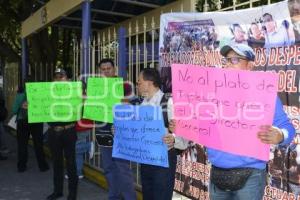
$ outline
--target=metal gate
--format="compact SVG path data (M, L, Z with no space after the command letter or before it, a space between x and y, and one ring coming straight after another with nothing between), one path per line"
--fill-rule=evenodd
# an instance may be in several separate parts
M158 63L158 50L160 15L167 12L193 12L195 8L195 0L179 0L168 5L154 10L103 30L98 31L94 33L90 43L91 61L90 71L92 77L96 72L97 63L103 58L112 58L117 65L119 58L119 50L126 54L126 76L129 81L135 83L137 79L136 78L141 70L141 69L149 67L157 67ZM72 70L75 75L79 75L82 68L82 57L81 48L82 48L80 40L74 39L73 50L73 60L74 64ZM101 153L98 147L96 147L96 156L91 160L86 159L85 161L92 167L101 171ZM122 27L126 29L126 49L119 49L118 37L124 37L124 35L119 35L119 28ZM134 173L137 185L140 185L140 174L139 166L135 163L131 163L131 166ZM74 76L74 80L78 80L80 76Z
M116 64L118 60L119 51L123 51L126 53L127 63L127 79L135 84L138 75L141 69L149 67L153 68L158 67L159 60L159 26L160 14L168 12L195 12L196 8L196 5L201 5L195 0L180 0L173 3L140 16L133 18L122 23L94 33L94 35L90 44L90 52L91 66L90 71L92 75L96 73L96 67L98 62L103 58L112 58ZM265 0L261 1L257 0L243 1L232 0L230 4L229 1L214 0L216 1L202 0L204 6L197 10L210 11L221 11L241 9L249 8L273 3L278 1ZM73 70L74 74L79 75L82 68L81 42L77 42L78 40L74 39L73 51L74 51L73 57L74 61ZM101 153L98 147L96 147L96 156L91 160L85 159L86 163L96 169L101 171ZM118 42L118 29L121 27L125 27L126 31L126 49L120 49ZM140 177L139 166L135 163L131 163L137 185L140 185ZM78 80L79 76L75 76L74 80Z

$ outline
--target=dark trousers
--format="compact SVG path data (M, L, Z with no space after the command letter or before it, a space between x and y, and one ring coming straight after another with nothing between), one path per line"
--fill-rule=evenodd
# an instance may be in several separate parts
M69 178L68 183L69 194L68 199L76 200L78 180L76 168L75 149L76 142L77 138L76 132L74 127L61 131L56 132L50 127L48 138L49 145L52 156L53 162L53 172L54 192L57 193L63 193L64 173L64 162L63 158L65 155L66 162L67 174Z
M43 147L43 124L41 123L33 123L31 124L27 123L27 120L18 120L17 123L17 131L18 153L18 169L26 169L26 165L28 160L28 142L30 134L31 134L34 146L34 149L39 168L42 170L49 167L45 159L45 157Z
M104 174L108 183L108 199L111 200L137 200L134 186L134 182L132 172L130 168L130 162L126 160L115 158L112 157L112 148L110 147L100 147L102 158L102 159Z
M169 168L143 164L141 166L142 191L143 195L143 200L171 200L172 198L173 191L175 179L175 175L176 167L177 157L176 153L174 149L171 149L168 153L169 164Z

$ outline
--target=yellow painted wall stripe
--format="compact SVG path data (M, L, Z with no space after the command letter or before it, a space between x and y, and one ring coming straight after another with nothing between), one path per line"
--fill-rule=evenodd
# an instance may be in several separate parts
M24 38L30 35L35 32L36 32L49 25L52 24L63 17L64 16L66 16L76 10L80 6L82 2L87 1L85 0L51 0L23 22L22 24L21 37ZM92 1L94 0L89 0Z
M99 170L93 168L88 165L85 164L83 168L84 174L85 177L89 180L97 184L101 187L105 189L108 189L108 185L106 180L103 174L104 173L99 172ZM142 200L142 194L140 190L136 190L138 200Z

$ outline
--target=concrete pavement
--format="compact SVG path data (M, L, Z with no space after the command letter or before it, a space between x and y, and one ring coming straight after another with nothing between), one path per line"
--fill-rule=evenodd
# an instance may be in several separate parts
M16 138L9 134L5 134L4 136L6 144L10 151L7 155L9 160L4 161L0 161L0 200L44 200L52 191L52 164L49 160L50 170L46 172L40 172L35 157L33 149L30 145L28 148L29 152L29 159L27 165L27 170L22 173L17 172L17 145ZM84 178L79 181L78 190L78 200L107 200L107 192L95 184ZM67 194L67 182L65 179L64 192L64 197L59 199L63 200L66 199Z

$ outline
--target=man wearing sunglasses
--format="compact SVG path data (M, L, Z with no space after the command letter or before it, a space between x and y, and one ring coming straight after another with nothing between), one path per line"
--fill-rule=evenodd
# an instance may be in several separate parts
M249 157L236 155L213 149L207 148L208 158L212 165L209 190L211 200L230 200L234 199L249 200L260 200L263 198L264 190L266 183L266 162L264 161ZM272 126L269 125L261 126L257 134L258 139L263 143L267 144L282 145L286 145L291 142L295 134L295 130L284 111L280 100L277 98L273 122ZM250 46L242 44L238 44L234 45L227 45L221 48L220 52L224 57L224 61L226 61L225 68L244 70L251 70L253 65L252 63L255 59L255 54Z

